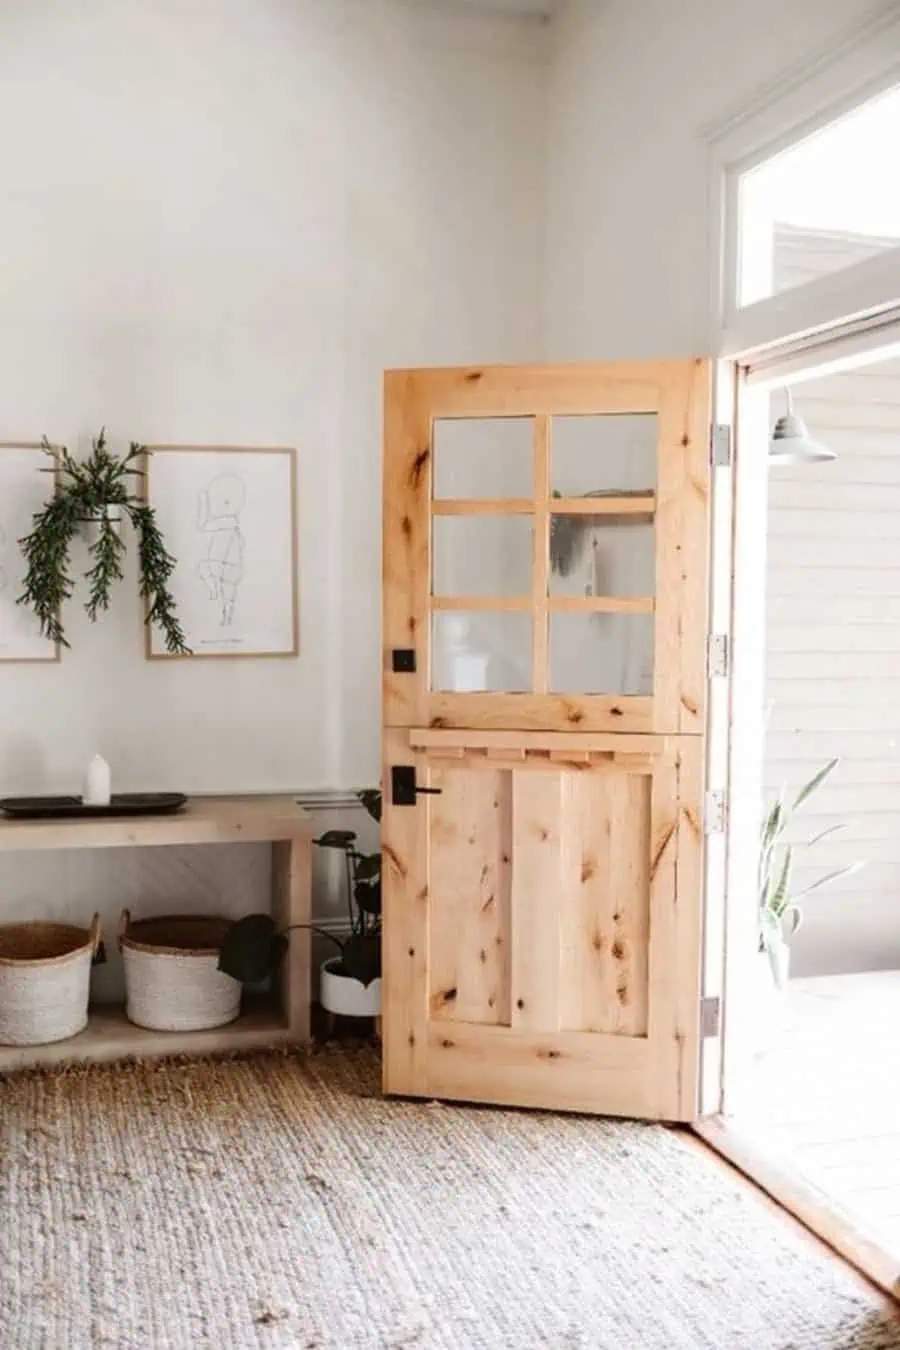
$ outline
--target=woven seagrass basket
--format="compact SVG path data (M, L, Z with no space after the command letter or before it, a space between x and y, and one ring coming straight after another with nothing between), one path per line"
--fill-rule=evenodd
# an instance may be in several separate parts
M100 918L95 913L90 928L50 921L33 921L0 926L0 1043L17 1046L45 1044L66 1039L83 1030L87 1024L91 964L100 942Z
M217 969L221 945L230 921L216 916L170 915L132 921L129 911L124 910L120 921L119 940L124 962L126 995L126 1013L130 1021L145 1028L166 1031L204 1030L224 1025L236 1019L240 1013L241 984Z

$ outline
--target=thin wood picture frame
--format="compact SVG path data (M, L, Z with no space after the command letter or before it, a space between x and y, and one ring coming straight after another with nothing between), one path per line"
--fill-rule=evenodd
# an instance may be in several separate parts
M41 441L16 441L0 441L0 664L30 665L60 663L62 652L60 643L40 635L37 620L23 607L17 605L17 593L19 589L19 567L24 572L24 562L18 540L30 529L33 514L44 504L47 494L35 495L34 500L25 503L18 515L15 493L9 493L4 484L9 462L7 455L17 452L45 456L45 448ZM23 645L16 655L16 632L6 639L6 620L11 614L20 620L12 626L20 630L18 637ZM55 485L58 481L58 473L48 470ZM41 466L35 463L35 486L39 481L37 475ZM4 509L7 502L12 502L12 510ZM16 564L15 572L10 565L14 559ZM8 517L13 523L3 524Z
M296 658L300 649L299 558L297 491L297 453L294 447L203 444L155 444L144 447L144 498L156 511L167 545L177 562L171 585L190 653L173 655L163 649L161 638L149 621L149 606L145 603L145 655L148 660L183 660ZM278 555L254 566L251 595L246 595L248 536L252 532ZM275 520L261 524L265 493L271 493ZM170 471L166 491L161 491L163 461ZM225 468L211 469L209 461L213 456L225 462ZM268 618L262 613L267 596L272 605ZM246 479L257 471L256 489ZM187 507L192 494L197 508L193 513ZM274 589L266 590L266 568ZM271 622L271 641L266 640L266 624ZM179 493L177 508L172 495L177 488ZM184 536L195 536L187 548ZM202 547L197 536L209 536Z

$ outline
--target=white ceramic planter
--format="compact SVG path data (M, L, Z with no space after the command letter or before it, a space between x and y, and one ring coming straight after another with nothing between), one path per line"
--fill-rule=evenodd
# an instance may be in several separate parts
M769 955L770 972L777 990L783 994L788 984L790 961L790 948L787 942L782 941L772 947Z
M320 971L320 1001L323 1008L330 1013L351 1017L379 1017L381 1013L381 977L366 986L356 979L335 973L335 968L340 965L341 957L334 957L323 962Z
M755 997L753 1011L753 1043L757 1054L770 1050L784 1029L785 1003L784 995L789 973L790 949L786 943L780 943L771 957L768 951L758 952L755 957L754 966Z
M122 519L121 507L117 506L106 506L93 517L83 519L81 525L83 536L89 548L93 548L100 538L101 532L101 521L104 517L108 521L116 535L121 535Z

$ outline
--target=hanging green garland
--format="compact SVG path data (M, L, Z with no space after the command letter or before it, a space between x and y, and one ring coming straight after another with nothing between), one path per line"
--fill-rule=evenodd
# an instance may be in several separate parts
M122 565L127 547L117 528L117 513L128 518L137 536L140 593L147 603L147 622L161 627L169 654L189 654L169 584L176 562L166 548L154 511L134 490L134 482L145 477L138 463L146 448L132 441L128 453L120 457L109 453L104 428L92 443L92 454L84 461L75 460L66 447L53 447L45 437L41 445L54 464L43 471L56 474L56 492L33 518L33 530L20 541L27 568L19 603L31 609L37 617L42 635L68 648L62 620L62 605L73 596L74 582L69 569L71 544L86 522L94 525L97 534L89 549L92 564L85 574L90 593L85 608L92 622L109 607L112 585L124 577Z

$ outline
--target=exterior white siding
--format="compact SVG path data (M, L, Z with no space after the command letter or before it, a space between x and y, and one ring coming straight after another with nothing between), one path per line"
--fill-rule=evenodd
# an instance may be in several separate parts
M812 432L839 453L834 463L771 471L768 552L768 624L767 691L770 710L765 777L768 798L785 782L794 790L832 755L841 761L832 778L803 810L799 839L844 821L849 826L799 859L795 883L800 887L824 872L861 858L867 863L861 872L807 898L804 925L795 942L793 972L802 975L900 966L900 359L801 385L795 389L795 405ZM848 264L880 249L870 241L781 228L776 241L776 275L781 286L835 270L834 252L844 250ZM783 411L783 396L773 394L772 418Z

